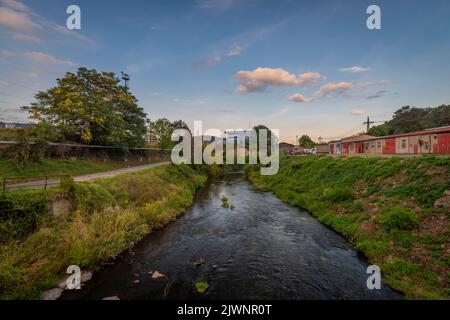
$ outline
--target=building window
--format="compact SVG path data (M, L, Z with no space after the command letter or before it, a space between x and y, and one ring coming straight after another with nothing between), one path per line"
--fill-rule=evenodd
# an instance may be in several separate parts
M371 148L375 148L375 142L371 142Z
M377 147L380 148L381 148L381 141L378 141L377 143Z
M353 151L354 151L355 147L354 143L351 143L350 146L350 150Z
M401 142L401 147L402 149L406 149L407 145L407 143L406 139L402 139Z
M424 142L424 148L425 150L429 150L430 149L430 145L429 142Z

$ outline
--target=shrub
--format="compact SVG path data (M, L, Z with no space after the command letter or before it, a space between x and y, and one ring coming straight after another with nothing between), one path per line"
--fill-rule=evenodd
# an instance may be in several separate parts
M410 230L418 226L420 220L417 214L409 208L401 207L392 207L383 212L382 214L377 217L376 221L388 230Z
M323 197L327 200L334 202L340 202L348 200L353 199L353 193L351 188L345 187L340 188L334 187L336 188L325 188L323 191Z

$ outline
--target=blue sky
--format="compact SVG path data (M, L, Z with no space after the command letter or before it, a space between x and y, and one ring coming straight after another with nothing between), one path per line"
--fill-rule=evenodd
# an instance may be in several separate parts
M450 103L450 2L446 0L421 1L409 0L383 1L348 0L326 1L203 0L185 1L126 1L0 0L0 120L25 120L27 116L18 112L18 107L32 101L34 93L54 84L56 78L81 66L115 72L125 71L131 75L130 87L152 120L165 116L171 120L182 119L192 126L194 120L202 120L205 128L246 128L250 125L263 124L280 130L281 140L293 142L296 135L309 134L315 139L320 136L328 140L364 131L362 123L368 114L375 120L388 120L396 109L404 105L424 107ZM65 29L66 9L72 3L81 7L82 30ZM382 30L368 30L366 26L366 9L371 3L381 7Z

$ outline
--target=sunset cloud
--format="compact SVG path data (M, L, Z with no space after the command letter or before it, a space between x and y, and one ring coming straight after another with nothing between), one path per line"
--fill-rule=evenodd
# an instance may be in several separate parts
M352 109L351 112L352 115L365 115L369 112L365 109Z
M385 90L380 90L372 94L370 94L365 97L366 99L367 100L376 99L381 97L385 95L386 92L387 94L387 91Z
M68 65L72 66L75 65L72 61L59 59L49 54L47 54L40 52L27 52L22 55L27 59L36 62L49 64Z
M37 43L42 43L44 42L41 38L37 36L32 34L20 33L11 33L11 38L15 40L32 42Z
M54 35L56 33L65 37L68 37L82 41L90 45L94 45L96 43L87 37L80 33L69 30L64 26L44 18L19 1L13 0L0 0L1 7L0 8L0 27L4 27L9 30L9 35L11 39L21 41L27 41L37 43L43 43L44 33L48 36Z
M307 103L312 102L313 99L310 98L306 98L303 94L297 93L294 94L288 97L289 101L301 103Z
M252 71L240 71L235 74L235 78L241 81L241 84L236 88L236 92L245 93L263 91L269 86L304 86L313 84L322 76L317 72L308 72L297 75L288 72L281 68L266 68L260 67Z
M224 59L233 57L238 56L242 54L243 48L239 46L235 46L231 48L226 52L220 53L216 53L213 55L207 58L197 62L192 65L192 70L194 71L198 71L207 67L213 66L217 64Z
M336 92L341 93L346 92L351 89L353 88L353 84L348 82L330 83L332 82L324 84L320 88L320 90L315 94L322 97L325 97L332 93Z
M0 7L0 25L4 27L26 33L31 33L42 28L41 26L31 20L27 14L23 12L19 12L6 7Z

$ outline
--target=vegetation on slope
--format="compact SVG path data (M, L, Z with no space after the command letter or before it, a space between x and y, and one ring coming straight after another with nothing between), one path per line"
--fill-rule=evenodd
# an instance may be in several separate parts
M433 203L450 189L450 157L380 158L361 158L357 157L339 158L312 156L282 159L279 174L272 176L260 176L257 168L249 168L249 178L256 186L272 191L283 200L293 205L307 209L321 221L339 232L356 245L357 249L364 253L371 262L380 266L384 281L392 287L405 293L407 299L450 299L448 286L450 274L450 236L448 208L434 208Z
M442 105L434 108L421 108L405 106L397 110L394 114L391 120L387 121L383 124L374 126L369 130L368 134L376 136L383 136L391 134L396 134L417 131L432 128L450 125L450 105Z
M74 176L88 174L105 171L113 170L129 166L131 163L108 161L108 162L78 159L74 161L67 159L43 159L38 162L31 162L22 167L18 167L13 159L0 158L0 177L35 177L49 175L70 175Z
M72 207L70 211L55 217L42 210L36 212L37 219L32 221L29 228L20 230L0 246L0 299L21 299L38 298L42 291L56 286L60 278L64 276L67 266L74 264L80 266L82 270L95 268L127 249L151 231L161 227L174 219L191 204L196 190L206 182L206 174L194 170L188 166L165 166L134 173L127 174L90 183L64 183L62 190L52 189L46 193L42 190L31 190L26 192L33 197L32 204L42 208L46 207L53 197L63 194L71 201ZM1 211L0 224L6 221L5 216L15 212L22 215L32 213L23 201L24 194L22 189L20 192L8 192L0 197L9 209ZM25 236L32 229L37 230Z

